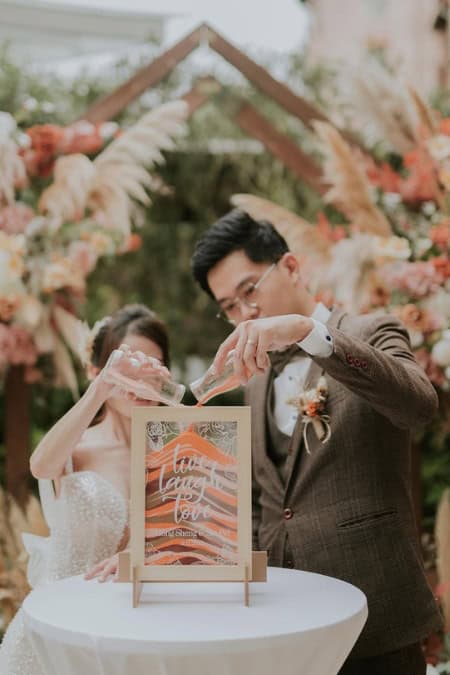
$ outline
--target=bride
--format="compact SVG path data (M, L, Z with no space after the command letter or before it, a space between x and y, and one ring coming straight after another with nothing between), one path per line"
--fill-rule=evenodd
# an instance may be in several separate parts
M49 538L24 535L24 542L30 555L28 570L30 586L34 586L85 572L124 548L128 539L128 517L131 415L132 405L158 405L158 402L142 401L111 384L105 366L112 351L124 343L132 351L151 357L145 369L168 377L169 355L168 336L165 326L155 314L143 305L128 305L102 321L91 342L88 375L92 381L84 395L54 426L41 441L31 457L30 465L33 475L38 479L43 510L50 529ZM7 631L0 649L0 674L5 675L45 675L24 631L22 611L20 609ZM123 373L135 367L136 361L130 362L128 353L119 363ZM110 569L106 564L100 580L107 578Z

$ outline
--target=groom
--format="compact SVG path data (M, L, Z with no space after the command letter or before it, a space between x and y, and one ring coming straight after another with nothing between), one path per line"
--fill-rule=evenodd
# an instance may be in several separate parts
M437 395L411 352L407 334L397 320L389 316L354 316L316 302L303 284L298 261L288 249L285 241L269 223L257 221L236 209L213 224L197 243L192 259L193 273L200 286L217 302L220 312L234 329L218 350L214 365L220 370L230 349L235 349L235 365L243 383L249 379L246 396L252 410L253 514L254 548L269 551L269 564L315 572L343 579L360 588L368 596L369 620L339 675L425 675L426 666L419 641L441 626L440 614L424 575L413 514L410 485L410 430L428 421L437 410ZM300 399L308 390L309 406Z

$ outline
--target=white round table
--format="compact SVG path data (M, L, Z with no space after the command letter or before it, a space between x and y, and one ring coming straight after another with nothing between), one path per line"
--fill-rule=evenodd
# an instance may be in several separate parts
M79 577L69 578L32 591L23 604L26 629L48 675L252 675L336 675L356 640L367 618L366 598L360 590L349 584L329 577L287 569L269 568L267 583L252 583L250 587L250 607L244 607L243 583L162 583L145 585L138 608L132 609L132 584L88 582Z

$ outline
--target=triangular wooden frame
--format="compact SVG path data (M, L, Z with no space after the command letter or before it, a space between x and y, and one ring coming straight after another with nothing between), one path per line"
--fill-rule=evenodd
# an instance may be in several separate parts
M185 37L146 66L142 68L126 82L109 94L96 101L85 113L83 118L93 122L108 120L120 113L123 109L147 90L155 86L171 73L178 64L197 48L206 43L213 50L241 72L255 87L275 101L290 114L301 120L308 128L312 128L314 120L328 121L326 116L304 99L295 93L285 84L277 80L267 71L207 24L203 23ZM262 142L265 147L314 190L322 194L326 191L321 177L322 173L319 165L299 149L297 145L285 134L278 131L272 123L247 102L235 95L227 93L236 102L238 111L233 120L247 133ZM184 97L190 105L190 114L210 99L222 86L213 78L201 78L189 93ZM352 144L357 143L348 133L342 133Z

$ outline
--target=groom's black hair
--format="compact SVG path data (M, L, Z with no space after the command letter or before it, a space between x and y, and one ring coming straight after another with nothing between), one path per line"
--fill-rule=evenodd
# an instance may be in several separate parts
M271 263L276 262L289 250L286 242L269 221L261 220L255 220L247 213L239 209L234 209L212 224L198 241L191 260L191 264L194 277L204 291L213 297L207 278L209 271L218 263L232 252L242 250L251 261L258 263L264 262Z

